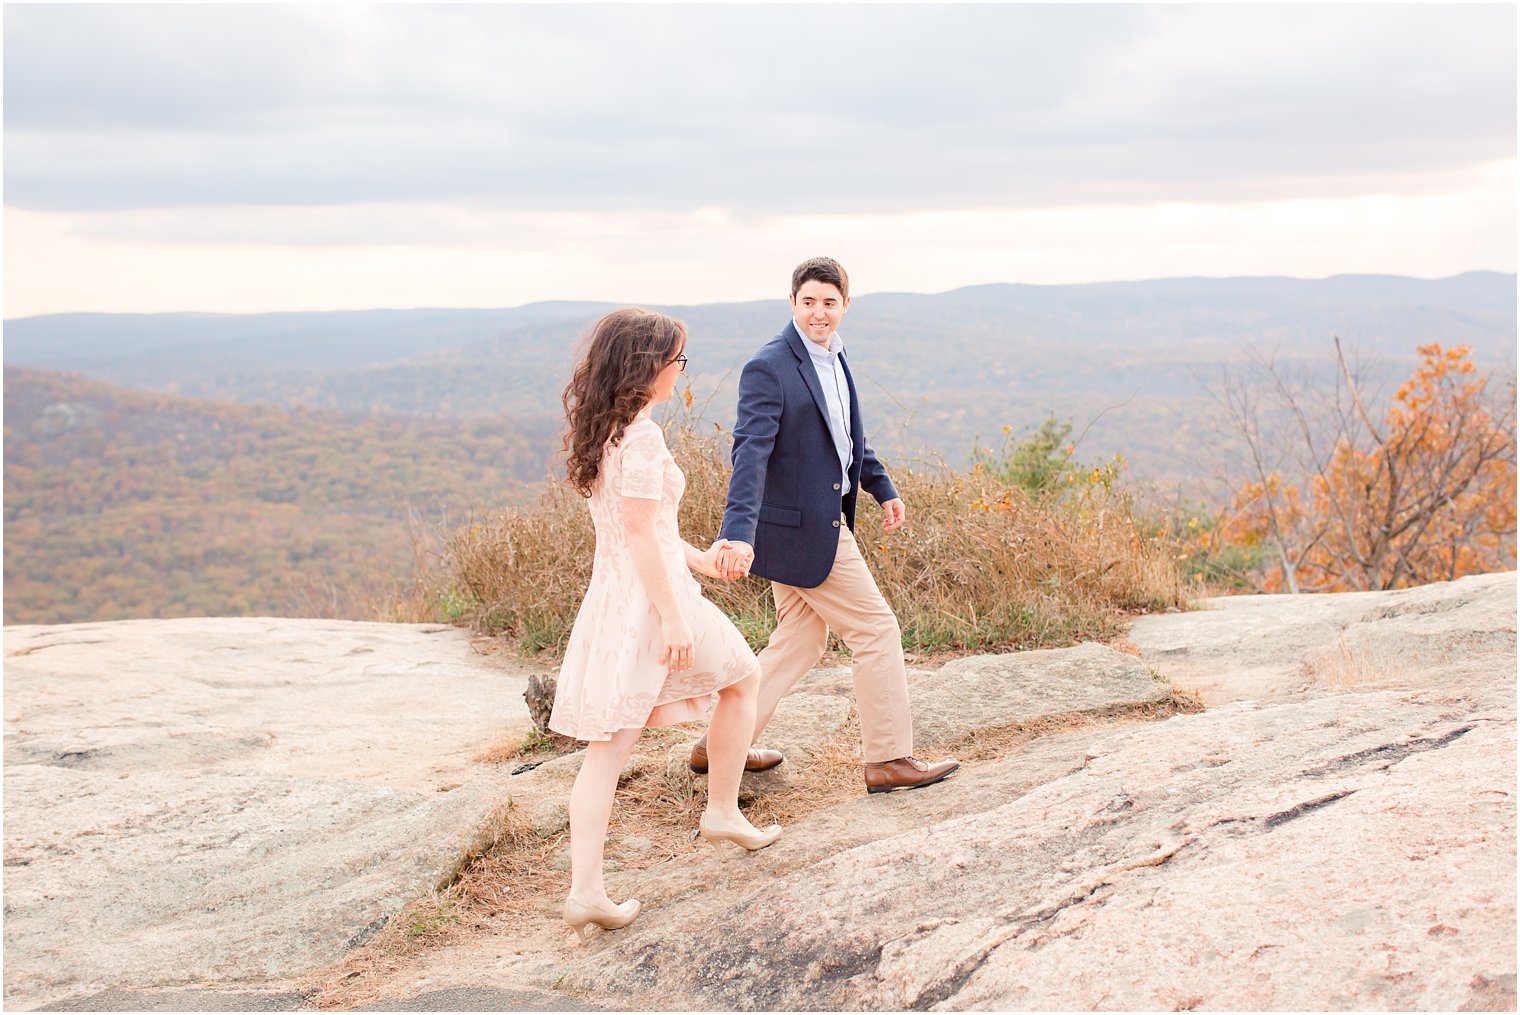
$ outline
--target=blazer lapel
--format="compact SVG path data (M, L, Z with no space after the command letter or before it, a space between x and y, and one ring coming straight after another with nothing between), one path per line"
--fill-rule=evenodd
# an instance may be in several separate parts
M805 345L805 341L797 331L793 322L789 322L786 330L787 342L793 353L799 360L798 369L811 394L820 413L827 425L829 416L825 397L810 355ZM852 407L854 401L852 386Z

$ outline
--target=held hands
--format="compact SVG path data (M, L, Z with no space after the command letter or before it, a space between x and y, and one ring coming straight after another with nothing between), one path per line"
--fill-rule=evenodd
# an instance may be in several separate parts
M657 662L667 665L669 672L673 673L691 668L694 663L694 640L692 632L684 617L678 616L671 619L662 620L662 634L663 650Z
M726 578L719 567L720 552L727 549L732 545L728 540L719 538L708 549L697 554L696 558L690 564L691 569L713 578Z
M714 543L703 557L712 561L717 576L726 580L733 580L747 576L754 559L754 548L748 543L720 539ZM907 517L906 504L899 498L894 498L881 504L884 514L883 529L889 532L897 530L905 524Z
M754 550L748 543L734 541L720 540L711 548L716 551L715 565L718 577L728 580L733 580L747 576L754 557Z
M749 562L753 557L753 552L745 543L736 543L720 538L713 543L711 547L700 555L697 569L709 576L726 580L733 580L747 575ZM743 561L742 566L736 567L735 561Z

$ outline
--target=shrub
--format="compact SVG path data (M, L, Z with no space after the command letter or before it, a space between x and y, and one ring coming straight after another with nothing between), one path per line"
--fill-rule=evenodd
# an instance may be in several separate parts
M1059 496L1083 468L1071 459L1075 448L1067 442L1073 426L1069 421L1060 421L1052 414L1030 435L1015 438L1012 426L1003 427L1004 443L997 452L977 446L973 449L973 460L1006 483L1019 486L1031 495Z
M863 554L900 620L906 649L919 651L1052 647L1118 634L1126 613L1180 606L1184 598L1175 543L1142 519L1119 483L1122 462L1091 469L1063 459L1061 497L1026 489L1024 462L986 456L961 473L941 466L892 469L894 480L909 509L909 523L897 532L883 533L875 504L862 503L855 530ZM476 607L471 618L484 632L511 636L527 651L562 650L589 579L595 539L589 512L579 496L561 482L549 484L536 507L510 510L451 534L446 550L456 585ZM666 423L667 441L687 480L680 518L681 534L695 545L707 546L720 528L729 475L728 436L714 425L677 411ZM699 578L707 595L729 615L754 647L763 646L775 621L768 583L755 577L731 583Z

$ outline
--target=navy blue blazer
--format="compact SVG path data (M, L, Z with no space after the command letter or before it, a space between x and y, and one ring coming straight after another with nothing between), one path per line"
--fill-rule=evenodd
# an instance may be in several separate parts
M804 339L790 320L785 328L754 355L741 372L732 454L733 469L720 537L750 544L756 553L750 572L776 582L802 588L815 588L828 577L836 557L841 513L853 531L857 494L862 488L880 503L899 496L865 436L856 388L844 356L839 357L849 387L849 414L853 451L848 471L851 491L842 497L838 454L828 427L827 404Z

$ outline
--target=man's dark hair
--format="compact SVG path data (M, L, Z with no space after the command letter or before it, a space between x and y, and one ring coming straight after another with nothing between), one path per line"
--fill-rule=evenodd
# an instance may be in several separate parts
M809 281L818 281L835 286L845 300L849 298L849 283L848 276L842 266L832 258L816 257L803 262L794 269L791 284L791 294L794 298L802 286Z

